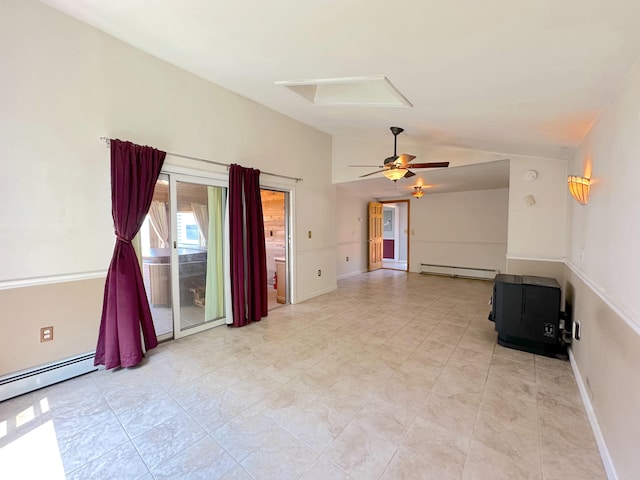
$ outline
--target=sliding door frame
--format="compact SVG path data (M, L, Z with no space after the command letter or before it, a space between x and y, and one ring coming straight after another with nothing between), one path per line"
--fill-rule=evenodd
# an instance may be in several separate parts
M294 304L296 299L295 276L295 255L292 253L295 252L295 235L292 234L295 230L294 221L295 217L294 213L295 197L295 185L277 182L272 180L272 177L265 175L263 179L261 175L260 186L261 189L276 191L285 193L285 214L284 218L285 224L285 241L286 277L286 293L287 303Z
M295 304L297 300L296 275L296 234L297 229L296 220L296 181L284 179L262 174L260 178L260 188L285 192L288 198L285 202L286 245L287 277L287 299L290 304ZM227 172L217 172L169 164L165 163L161 172L170 176L176 174L189 176L195 179L212 180L220 182L217 186L229 187L229 176ZM225 264L225 306L230 304L230 271L229 264ZM227 318L231 318L230 306L226 311ZM228 244L228 224L225 237Z
M173 327L173 338L177 339L222 325L230 323L231 319L230 282L228 235L229 223L227 214L225 214L224 231L225 244L224 255L224 280L225 284L224 293L224 317L220 319L182 330L180 323L179 262L177 251L177 201L176 182L184 182L225 188L226 192L225 203L228 209L228 190L229 186L228 175L165 164L160 174L166 174L169 179L170 218L171 230L170 234L172 301Z

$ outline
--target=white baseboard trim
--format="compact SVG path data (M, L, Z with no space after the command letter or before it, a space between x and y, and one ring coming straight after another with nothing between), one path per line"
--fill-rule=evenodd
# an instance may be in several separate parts
M300 303L302 302L333 291L337 290L337 285L332 286L332 287L309 294L302 297L298 297L294 303Z
M336 277L337 280L341 280L355 276L365 273L367 272L364 270L360 271L357 271L344 274L340 275Z
M450 265L442 265L436 264L420 263L420 274L427 274L442 275L451 277L474 278L472 279L494 280L495 276L500 273L500 269L473 267L469 267Z
M94 364L95 351L87 354L80 355L30 369L17 372L1 377L0 378L0 402L38 389L94 371L98 369Z
M568 348L570 362L585 409L588 416L606 473L609 480L618 480L617 474L603 435L599 425L585 385L576 362L571 348Z

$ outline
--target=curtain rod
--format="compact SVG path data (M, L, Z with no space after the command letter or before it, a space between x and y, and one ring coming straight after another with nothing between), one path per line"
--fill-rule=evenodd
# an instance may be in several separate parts
M166 152L167 155L169 155L186 159L198 161L226 167L228 169L230 166L230 164L215 161L196 157L179 154L170 152ZM261 173L267 175L282 178L293 180L296 182L302 181L302 178L294 177L263 171L261 169ZM110 138L103 136L98 138L105 143L109 149L110 147Z

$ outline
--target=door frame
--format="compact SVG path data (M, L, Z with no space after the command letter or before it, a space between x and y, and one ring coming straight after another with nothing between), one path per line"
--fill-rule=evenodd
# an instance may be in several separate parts
M228 212L228 182L203 176L198 176L182 173L168 173L169 181L170 222L171 274L173 317L173 337L177 339L230 323L231 318L230 281L229 267L230 263L229 249L225 247L229 241L224 242L225 246L223 254L224 260L224 280L225 284L224 293L224 317L183 330L181 328L180 295L179 261L177 241L178 236L177 215L178 200L176 186L177 182L188 183L225 188L227 193L225 201L225 208ZM229 222L228 213L225 214L224 227L225 237L228 237Z
M292 254L295 252L295 236L291 233L295 231L295 217L294 213L295 197L295 185L275 181L270 178L264 178L260 177L260 188L266 190L276 191L285 193L284 205L285 209L284 219L285 223L285 254L286 276L285 280L286 290L286 303L283 305L296 303L296 291L294 279L295 279L295 255Z
M160 173L169 176L169 197L170 205L169 214L171 218L170 246L171 250L171 279L172 285L176 282L179 272L173 259L174 250L172 242L177 241L177 222L175 221L177 212L177 200L172 200L172 195L175 195L175 183L172 191L172 177L185 179L194 183L203 183L209 185L211 181L213 186L220 186L226 188L228 194L229 182L228 174L186 167L164 163ZM225 241L225 264L224 275L226 287L225 292L225 318L223 322L218 321L208 323L182 331L177 326L179 320L175 313L176 305L173 289L172 298L173 339L177 339L231 322L230 272L229 263L228 241ZM228 198L227 200L227 212L225 216L225 230L228 238Z
M410 260L410 238L411 234L410 207L411 203L409 199L401 199L397 200L390 200L380 201L379 203L383 204L383 209L385 204L392 204L407 203L407 232L406 239L407 261L407 266L405 270L397 269L389 269L391 270L404 271L409 272ZM381 268L385 268L384 266Z

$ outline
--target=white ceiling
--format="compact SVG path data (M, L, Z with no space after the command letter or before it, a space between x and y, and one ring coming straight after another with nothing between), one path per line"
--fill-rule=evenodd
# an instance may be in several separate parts
M396 0L390 3L367 0L268 0L205 1L201 0L41 0L46 3L143 50L239 94L332 135L350 136L392 143L389 126L403 126L407 140L427 145L452 146L485 151L568 159L640 52L640 0ZM413 104L413 108L393 107L315 106L275 81L383 75Z

